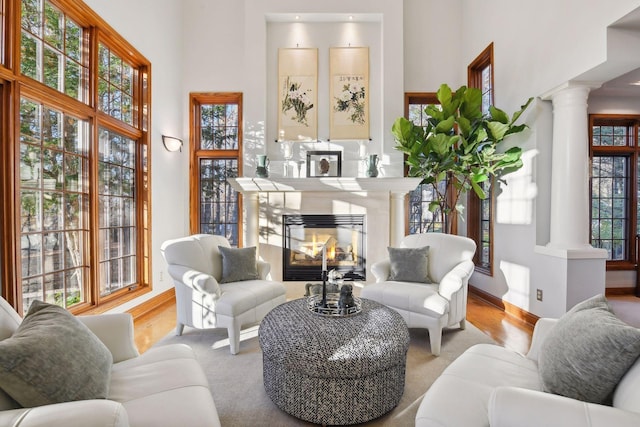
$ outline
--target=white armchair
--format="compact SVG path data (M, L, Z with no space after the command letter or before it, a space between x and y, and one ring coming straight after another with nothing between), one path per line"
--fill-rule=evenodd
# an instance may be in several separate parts
M390 258L373 264L372 271L377 283L365 286L360 293L362 297L374 300L398 311L403 316L409 328L423 328L428 329L432 355L440 355L442 328L459 324L461 330L465 328L468 281L474 270L472 259L476 249L476 243L467 237L440 233L426 233L404 236L400 246L404 248L417 248L428 246L428 273L432 283L424 283L390 280L391 266Z
M220 283L222 276L222 256L217 246L230 247L228 240L222 236L203 234L199 234L164 242L161 248L162 253L168 265L168 271L175 283L177 320L176 334L181 335L185 326L201 329L214 328L227 328L231 353L236 355L239 350L240 332L242 326L257 323L274 307L286 301L286 290L283 284L269 280L270 264L257 259L258 279L224 283Z

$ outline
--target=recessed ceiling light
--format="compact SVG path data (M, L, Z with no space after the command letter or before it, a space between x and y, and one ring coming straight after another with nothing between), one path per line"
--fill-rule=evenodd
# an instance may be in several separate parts
M298 16L297 14L295 17L296 20L299 20L300 18L299 14Z
M348 19L351 20L353 20L354 19L352 15L350 15Z

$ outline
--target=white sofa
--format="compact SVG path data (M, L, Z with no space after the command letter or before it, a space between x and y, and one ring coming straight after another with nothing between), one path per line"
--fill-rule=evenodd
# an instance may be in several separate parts
M83 400L39 406L31 408L16 408L17 404L0 388L0 425L18 427L130 427L221 426L205 374L190 347L179 344L155 347L140 355L134 343L132 317L125 313L78 317L100 340L109 350L113 357L108 399ZM0 340L8 339L16 330L22 319L5 300L0 298Z
M585 427L625 427L640 426L640 359L631 367L615 390L612 406L587 403L562 396L543 392L538 373L538 358L541 346L557 320L542 318L536 324L530 349L526 356L496 345L480 344L471 347L453 362L430 387L420 404L416 417L416 427L460 427L490 426L495 427Z
M230 248L228 240L224 236L205 234L197 234L181 238L169 240L162 244L161 251L168 265L168 271L175 283L177 320L176 334L181 335L185 326L201 329L214 328L227 328L231 354L237 354L239 349L241 326L258 323L270 310L286 301L286 289L282 283L269 280L270 264L261 260L256 260L258 278L253 280L244 280L226 283L221 283L223 271L223 262L219 246Z
M405 236L400 243L400 248L419 248L428 246L428 277L432 283L421 283L395 280L389 279L392 271L390 258L374 263L371 269L377 283L366 285L361 292L362 297L374 300L396 310L403 316L409 328L424 328L428 330L432 355L440 355L442 328L458 325L461 329L465 328L468 282L474 270L473 258L476 248L475 242L467 237L441 233L424 233Z

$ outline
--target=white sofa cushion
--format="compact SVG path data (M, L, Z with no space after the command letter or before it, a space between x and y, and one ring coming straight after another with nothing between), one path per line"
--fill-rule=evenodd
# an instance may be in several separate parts
M449 301L438 293L439 284L425 284L409 282L387 281L387 282L371 284L366 286L366 298L372 299L385 305L394 308L399 308L413 313L417 313L436 318L440 317L449 311Z
M613 397L613 405L614 407L640 413L640 357L626 373L615 389Z
M416 417L416 426L448 426L483 427L488 426L488 416L487 409L492 392L498 386L514 386L534 390L541 390L536 362L517 353L498 346L487 344L479 344L470 348L455 360L447 368L434 382L420 404Z
M120 403L125 407L131 426L181 426L214 425L218 422L218 415L212 399L207 380L191 348L181 344L155 347L136 358L114 364L112 371L109 399Z

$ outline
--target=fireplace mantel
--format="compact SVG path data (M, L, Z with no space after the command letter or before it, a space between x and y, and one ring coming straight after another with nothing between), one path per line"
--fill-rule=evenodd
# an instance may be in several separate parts
M229 184L237 191L242 193L251 192L305 192L309 191L336 192L398 192L407 193L415 189L420 182L422 178L388 177L371 178L355 177L330 177L308 178L278 178L274 179L262 178L241 177L228 179Z
M389 225L389 237L388 244L393 245L399 244L405 233L405 195L416 188L420 184L421 178L389 177L366 178L362 177L330 177L308 178L262 178L241 177L237 178L229 178L228 181L232 188L243 195L243 204L245 213L244 224L245 228L244 239L245 246L259 246L259 224L260 200L259 193L291 193L295 192L304 193L311 192L340 193L388 195L389 205L388 217ZM386 240L383 246L387 246Z

